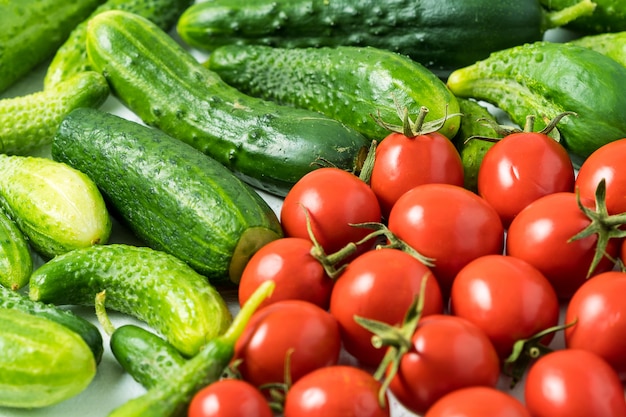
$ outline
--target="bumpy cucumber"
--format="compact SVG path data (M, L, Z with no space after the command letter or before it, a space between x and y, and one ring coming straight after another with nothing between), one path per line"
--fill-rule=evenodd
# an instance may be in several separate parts
M341 121L370 139L380 140L389 134L388 130L376 123L372 116L378 116L388 123L400 124L397 107L407 108L411 115L418 115L421 106L427 107L429 111L426 121L439 119L460 112L456 99L441 80L423 66L403 55L376 48L340 46L332 48L277 48L255 45L229 45L218 48L211 53L205 65L229 84L247 94L280 103L317 111ZM458 131L459 116L448 118L439 131L450 138Z
M623 113L626 108L626 95L621 92L626 84L626 68L610 58L589 49L566 43L537 42L512 48L494 53L489 58L453 72L448 79L448 86L457 96L477 98L492 103L509 114L512 120L523 127L527 115L536 115L535 131L546 125L546 120L554 119L557 115L566 111L574 111L578 116L562 118L557 127L563 144L577 160L584 159L602 145L626 136L626 118Z
M93 71L79 74L51 88L26 95L0 100L0 152L7 154L25 155L38 148L50 144L60 122L71 110L81 107L90 107L97 108L106 100L110 93L107 82L101 74Z
M58 49L49 66L44 79L44 90L66 79L71 78L74 74L90 70L91 66L88 58L85 44L88 18L75 28L64 43ZM148 18L165 31L169 31L176 22L184 10L192 4L194 0L107 0L92 13L90 17L107 10L125 10Z
M614 33L605 33L594 35L590 35L575 39L569 42L569 43L591 49L603 54L613 59L622 65L626 67L626 28L625 31Z
M626 6L622 0L592 0L596 5L594 12L590 15L584 16L569 23L566 27L584 33L594 33L617 32L626 30ZM541 3L551 9L558 9L570 6L578 1L576 0L541 0Z
M14 221L7 216L4 212L0 210L0 287L10 288L12 290L18 290L27 284L33 269L33 261L27 240Z
M148 125L155 126L172 136L195 147L224 165L249 184L278 195L285 195L297 180L315 168L319 159L343 169L353 169L360 150L369 146L369 141L357 132L334 119L312 111L284 106L245 95L227 84L215 73L202 66L194 57L170 36L145 18L122 11L108 11L95 16L89 23L87 38L87 49L94 68L104 73L117 96Z
M95 295L106 289L106 307L140 319L159 332L184 355L193 356L209 340L222 333L230 325L231 317L225 301L212 285L205 278L174 256L148 248L122 244L108 244L75 250L56 257L35 270L31 276L28 295L33 300L60 305L95 305Z
M37 408L56 404L72 397L83 391L92 381L96 373L96 364L92 353L85 342L76 333L53 321L14 309L0 308L0 406L23 408Z

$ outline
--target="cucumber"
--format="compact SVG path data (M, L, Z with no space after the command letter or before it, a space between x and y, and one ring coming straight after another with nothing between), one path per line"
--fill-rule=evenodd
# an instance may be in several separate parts
M0 308L0 406L20 408L38 408L53 405L73 397L84 390L92 381L96 373L96 366L93 355L85 342L77 334L63 326L50 320L13 309Z
M336 1L314 0L213 0L194 4L183 13L177 25L177 30L181 38L192 47L211 51L220 46L230 44L259 44L289 48L348 45L357 46L372 46L405 54L445 78L451 70L468 65L478 60L486 58L491 52L521 44L541 40L546 30L563 24L593 11L595 5L589 0L585 0L568 10L548 13L537 0L419 0L352 0Z
M586 34L598 34L608 32L618 32L626 30L626 6L623 0L592 0L596 5L594 12L590 15L582 17L573 21L566 25L567 28ZM570 6L578 1L576 0L541 0L541 3L551 9L557 9Z
M312 111L284 106L245 95L227 84L216 74L203 66L175 40L147 19L122 11L108 11L95 16L89 23L87 38L87 50L94 68L104 73L118 98L148 125L157 127L171 136L191 145L228 168L248 184L274 194L284 196L297 180L317 167L316 162L323 161L342 169L352 170L362 149L368 149L369 140L336 120Z
M10 288L12 290L19 290L27 284L33 269L33 259L31 255L29 245L25 237L19 229L16 223L0 210L0 287Z
M40 64L53 55L59 46L66 40L73 28L86 18L104 0L30 0L6 1L0 2L0 65L0 92L4 91Z
M185 263L172 255L145 247L122 244L108 244L79 249L57 256L34 271L30 279L29 296L32 300L59 305L95 305L96 295L105 289L107 307L143 321L160 333L177 349L186 356L194 356L207 341L222 333L230 324L231 316L225 301L213 286L209 284L205 277L197 273Z
M107 82L101 74L92 71L78 74L53 87L26 95L2 99L0 101L0 152L7 154L24 155L50 144L59 124L65 115L75 108L82 107L89 107L98 108L108 98L110 91Z
M423 66L403 55L372 47L355 47L345 46L317 48L278 48L256 45L226 45L213 51L204 65L216 73L226 82L246 94L284 104L316 111L337 119L372 140L381 140L391 132L376 122L372 116L376 116L389 123L398 119L398 106L402 109L406 108L411 115L417 115L423 106L429 109L426 122L460 112L456 99L441 80ZM459 128L459 116L447 118L439 132L451 139Z
M77 26L57 51L48 67L44 80L44 90L80 72L91 70L91 66L88 58L85 44L88 18ZM152 21L163 30L170 31L184 10L192 4L194 0L107 0L92 13L90 17L107 10L124 10L144 16Z
M568 43L588 48L605 55L611 58L626 67L626 30L616 33L603 33L594 35L590 35L575 39Z

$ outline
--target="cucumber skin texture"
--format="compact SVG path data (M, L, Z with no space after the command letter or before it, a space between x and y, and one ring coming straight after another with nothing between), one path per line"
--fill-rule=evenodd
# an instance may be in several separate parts
M96 364L91 351L84 341L74 332L51 320L14 309L0 308L0 406L23 408L38 408L53 405L75 396L86 388L96 375Z
M614 60L590 49L565 43L536 42L496 52L486 59L452 73L446 84L456 96L484 100L493 104L509 114L513 122L523 127L527 115L536 114L535 130L544 127L543 117L550 119L565 111L575 111L577 115L563 118L557 126L563 143L577 164L602 145L626 136L626 119L622 110L626 108L626 95L620 93L626 82L626 69Z
M30 278L29 295L31 300L58 305L94 305L96 294L106 289L106 307L132 316L143 321L159 332L185 356L194 356L206 342L220 334L228 327L232 318L225 301L213 286L209 284L205 277L193 271L189 266L172 255L145 247L122 244L108 244L75 250L56 257L35 270Z
M588 48L607 56L613 59L626 68L626 30L618 33L605 33L585 36L571 41L568 43Z
M598 34L608 32L618 32L626 30L626 7L622 0L593 0L596 5L594 12L589 16L583 16L566 25L567 28L587 34ZM541 0L541 3L546 5L549 8L557 9L558 10L575 4L579 0Z
M297 180L313 169L320 158L342 169L352 170L360 151L369 147L369 141L357 132L332 119L315 112L283 106L248 96L229 86L216 74L206 68L170 36L146 19L120 11L109 11L98 15L90 21L87 39L87 50L94 68L104 73L118 98L145 122L194 147L227 167L248 184L273 194L284 196Z
M215 283L237 282L250 255L267 242L282 236L282 228L276 215L256 191L235 177L227 168L188 145L162 132L99 110L89 109L76 109L62 122L51 149L53 159L65 162L93 178L115 213L148 246L173 254ZM250 246L241 259L240 254L246 245Z
M337 119L372 140L381 140L391 132L376 123L371 116L378 116L387 123L400 124L401 120L398 115L395 100L413 116L418 114L421 106L427 107L429 111L426 121L439 119L449 114L459 113L459 107L456 99L441 80L425 67L403 55L372 47L355 47L345 46L314 48L276 48L258 45L226 45L213 51L204 65L216 73L226 82L246 94L284 104L316 111ZM459 128L459 116L448 119L439 131L451 139Z
M50 144L61 121L71 110L81 107L99 108L111 94L105 78L100 74L93 71L78 74L50 88L23 96L7 98L0 100L0 130L0 151L5 154L18 155L26 155L36 149Z
M44 90L78 73L92 70L85 46L88 17L74 29L67 40L59 47L50 64L44 78ZM108 10L125 10L148 18L165 31L172 29L180 16L193 2L193 0L108 0L96 9L89 17Z
M33 269L33 261L27 240L13 220L8 217L4 212L0 210L0 289L4 287L14 290L19 290L27 284Z
M86 18L103 0L78 0L74 1L58 0L21 0L17 1L6 1L0 2L0 48L0 92L4 91L37 66L53 55L58 47L66 40L73 28Z

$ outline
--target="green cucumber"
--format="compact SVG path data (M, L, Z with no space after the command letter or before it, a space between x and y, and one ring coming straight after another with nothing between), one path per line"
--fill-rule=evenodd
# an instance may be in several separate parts
M603 33L594 35L590 35L575 39L568 43L588 48L605 55L611 58L626 67L626 30L616 33Z
M575 20L566 25L567 28L583 33L590 34L596 34L608 32L617 32L626 30L626 6L622 0L593 0L596 5L596 7L593 13ZM558 9L570 6L578 1L576 0L541 0L541 3L550 9Z
M44 79L44 90L80 72L91 70L91 66L88 58L85 44L88 18L73 30L64 44L60 46L47 69ZM165 31L169 31L177 21L183 11L192 4L194 0L107 0L92 13L90 17L107 10L125 10L148 18Z
M184 355L193 356L209 340L222 333L230 323L231 316L225 301L213 286L202 276L176 257L166 253L148 248L123 244L108 244L79 249L57 256L34 271L30 278L29 295L32 300L59 305L95 305L96 295L106 289L106 307L132 316L143 321L159 332Z
M7 154L25 155L37 149L50 144L59 124L65 115L75 108L84 107L98 108L108 98L110 91L107 82L101 74L93 71L79 74L43 91L38 91L27 95L1 99L0 106L0 152Z
M96 373L96 365L93 355L86 343L77 334L65 327L51 320L14 309L0 308L0 406L20 408L39 408L56 404L73 397L84 390L91 383Z
M559 122L558 130L563 144L578 163L604 144L626 136L626 118L623 113L626 108L626 95L622 93L626 80L626 68L610 58L592 50L567 43L536 42L493 53L490 57L467 67L457 70L450 75L447 84L455 95L487 101L506 112L514 123L524 127L527 115L536 115L535 130L540 130L560 113L573 110L578 116L564 118Z
M441 77L445 77L452 70L485 58L492 52L525 43L541 40L546 30L593 12L594 5L590 0L576 1L577 5L567 10L549 13L535 0L522 1L516 0L386 0L352 0L336 1L314 0L213 0L195 3L182 14L177 26L180 37L191 46L211 51L219 46L231 44L259 44L288 48L348 45L357 46L372 46L404 54L427 67Z
M28 282L33 269L33 260L28 242L16 223L0 210L0 287L10 288L12 290L18 290L25 286Z
M317 167L320 160L343 169L352 170L361 151L369 146L369 141L357 132L334 119L309 110L297 109L248 96L228 85L215 73L207 69L169 35L145 18L122 11L107 11L90 20L87 37L87 49L94 68L105 74L117 97L148 125L157 127L171 136L189 144L227 167L239 177L251 185L277 195L285 195L297 180Z
M284 104L316 111L337 119L372 140L381 140L390 132L376 122L372 116L378 117L387 122L395 121L398 116L398 107L407 109L410 114L417 115L423 106L429 109L426 122L460 112L456 99L441 80L423 66L405 56L378 48L341 46L330 48L277 48L255 45L228 45L215 49L204 64L229 84L246 94ZM457 132L459 125L459 116L447 118L439 132L450 138Z

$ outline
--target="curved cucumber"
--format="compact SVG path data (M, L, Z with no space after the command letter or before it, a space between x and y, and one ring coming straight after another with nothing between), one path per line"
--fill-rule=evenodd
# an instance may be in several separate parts
M33 269L33 261L28 243L25 237L19 229L16 223L7 216L4 212L0 210L0 288L5 287L14 290L18 290L27 284Z

